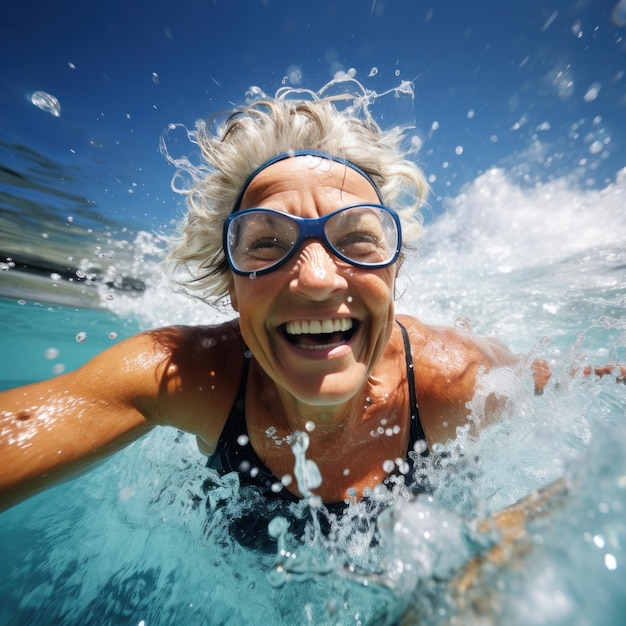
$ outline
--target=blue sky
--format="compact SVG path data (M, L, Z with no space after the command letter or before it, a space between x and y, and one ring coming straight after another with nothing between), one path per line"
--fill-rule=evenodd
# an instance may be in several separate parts
M431 220L441 209L440 197L457 194L463 184L491 165L519 166L520 154L537 138L549 145L550 161L527 166L541 177L563 175L583 159L597 160L587 184L600 184L625 165L626 29L610 20L618 0L517 0L512 2L449 0L345 0L306 2L291 0L183 0L171 2L117 0L96 4L65 0L53 3L22 1L4 9L0 29L0 109L3 119L0 135L8 144L25 146L45 156L66 172L70 190L85 197L103 215L161 225L176 215L178 198L168 190L172 171L158 151L158 137L170 122L192 126L196 119L243 102L246 90L253 84L272 94L292 67L303 77L300 85L317 91L339 69L353 69L366 87L381 92L409 79L415 83L415 100L388 98L376 111L382 124L413 124L424 145L418 159L431 178L433 191ZM55 95L62 106L58 119L32 105L28 97L37 89ZM602 142L602 153L588 152L593 140Z

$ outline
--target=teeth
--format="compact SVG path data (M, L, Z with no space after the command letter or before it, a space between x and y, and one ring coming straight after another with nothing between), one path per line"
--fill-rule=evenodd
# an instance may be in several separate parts
M300 320L287 322L286 327L286 332L291 335L332 333L339 332L343 332L351 329L353 324L351 318L338 318L340 319L310 320Z

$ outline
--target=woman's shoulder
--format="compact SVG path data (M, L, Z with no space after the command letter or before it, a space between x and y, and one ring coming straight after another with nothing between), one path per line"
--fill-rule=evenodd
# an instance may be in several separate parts
M515 357L502 342L494 338L478 335L468 328L452 326L426 324L414 317L400 314L396 319L407 328L415 363L424 371L430 372L433 377L439 377L443 374L447 376L462 376L471 371L474 375L477 368L509 364L515 361Z
M206 326L173 326L158 328L144 332L134 338L140 348L142 342L146 342L145 351L151 350L157 357L156 379L159 387L159 410L165 422L201 437L210 444L219 433L234 401L243 368L245 346L240 334L238 320L232 320L221 324Z
M456 428L467 423L468 412L467 405L474 395L477 377L480 371L503 365L509 365L515 362L515 356L498 340L478 335L469 329L450 326L427 325L409 316L399 316L398 320L407 328L411 345L420 415L429 443L443 442L456 436Z

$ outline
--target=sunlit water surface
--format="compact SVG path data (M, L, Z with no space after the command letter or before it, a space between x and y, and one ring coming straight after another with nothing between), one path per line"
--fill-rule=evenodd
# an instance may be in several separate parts
M0 597L1 624L98 623L123 624L363 624L367 623L482 624L618 625L624 622L625 594L626 386L611 379L586 380L568 373L581 364L626 361L626 170L600 189L579 188L575 180L561 178L540 184L526 184L515 168L489 170L447 203L446 214L428 226L415 255L406 262L398 286L398 311L413 313L428 323L454 324L503 339L514 351L549 359L555 376L543 396L535 396L527 370L504 370L482 377L472 408L472 419L481 422L484 397L493 391L507 398L503 419L475 441L462 431L436 463L426 468L436 491L411 501L401 489L394 500L368 510L355 503L328 539L316 532L316 511L303 502L293 513L311 521L303 539L283 532L271 552L251 551L233 540L225 528L242 513L237 480L224 480L212 494L213 510L207 513L204 483L210 475L191 437L167 428L156 430L82 478L53 489L10 510L0 517ZM98 249L75 261L88 273L106 256L108 279L71 285L62 276L44 277L20 298L21 275L7 266L0 278L11 275L13 294L1 302L5 351L2 380L4 387L58 374L139 329L172 323L208 323L230 315L171 292L157 267L165 246L152 234L109 232ZM497 533L479 532L474 522L561 478L567 492L551 501L527 524L524 547L501 566L484 565L468 589L461 594L454 585L467 562L500 539ZM147 289L130 294L120 287L122 276L138 276ZM75 308L73 292L88 290L75 297L92 308Z

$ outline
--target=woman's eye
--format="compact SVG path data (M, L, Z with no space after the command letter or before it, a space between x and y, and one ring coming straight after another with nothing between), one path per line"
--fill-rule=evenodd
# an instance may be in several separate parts
M274 256L281 256L289 247L285 242L274 236L265 236L250 241L246 248L249 255L253 256L266 258Z
M346 245L361 243L368 243L377 244L379 243L379 239L377 235L371 232L361 231L356 231L350 233L343 238L343 243Z
M367 231L354 231L344 235L336 245L339 248L344 250L353 248L355 249L370 250L377 249L380 245L380 238L374 233Z

